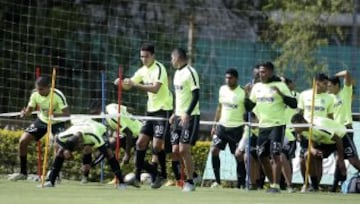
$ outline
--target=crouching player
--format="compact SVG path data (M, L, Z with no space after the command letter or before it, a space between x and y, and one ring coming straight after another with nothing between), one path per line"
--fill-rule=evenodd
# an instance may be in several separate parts
M142 124L139 120L133 119L131 114L127 110L126 106L121 105L121 114L122 116L120 122L120 131L121 135L119 139L120 139L120 148L123 148L125 150L124 155L122 159L121 165L128 164L131 157L131 151L135 146ZM102 154L98 154L96 158L92 162L85 164L83 163L82 169L83 171L83 177L80 183L87 183L90 170L90 168L95 166L103 160L105 156ZM101 102L97 101L93 101L90 106L90 114L100 114L101 110ZM118 114L118 104L108 104L105 109L107 114ZM106 118L106 122L111 131L115 131L117 128L117 118ZM113 150L117 149L116 148L116 144L117 140L116 136L114 137L110 137L106 143L107 147ZM116 181L114 180L109 184L112 184ZM89 159L91 162L91 153ZM89 151L91 152L91 146Z
M309 171L311 182L312 188L307 189L308 187L304 185L301 190L302 192L311 191L317 191L319 188L319 183L321 179L322 175L322 162L323 158L327 158L330 154L336 152L337 154L336 163L340 170L342 175L346 175L346 172L344 160L344 150L342 138L346 135L346 130L345 126L338 123L330 119L321 117L314 117L314 124L317 125L313 128L312 143L310 150L311 155L310 158L310 167ZM300 135L302 140L308 140L310 135L309 131L310 127L295 127L294 129L297 134ZM301 144L301 152L300 157L306 158L308 156L307 153L308 146L306 142L302 141ZM303 116L300 114L295 114L292 119L292 123L307 123Z
M49 176L49 180L44 184L44 187L55 187L55 181L62 167L63 163L65 159L71 159L73 151L79 151L84 149L84 147L90 146L95 149L96 149L107 158L109 164L112 170L119 182L118 189L126 189L126 184L124 183L122 173L118 162L115 157L110 148L106 147L105 142L103 136L106 132L106 127L102 124L97 122L90 119L77 119L72 121L72 126L57 136L56 141L59 147L56 153L56 156ZM91 162L91 152L85 151L83 153L83 162L86 164Z

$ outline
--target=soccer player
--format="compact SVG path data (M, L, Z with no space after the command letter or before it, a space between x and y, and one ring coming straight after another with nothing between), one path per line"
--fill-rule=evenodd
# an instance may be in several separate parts
M352 112L351 108L352 102L352 95L353 91L351 74L347 70L343 70L335 74L335 76L330 78L328 84L328 89L329 93L334 94L335 98L334 107L334 120L339 123L346 126L347 129L352 129ZM343 141L345 152L345 159L348 159L353 166L359 170L360 168L360 162L358 158L356 147L353 141L353 132L349 132L343 137ZM335 193L339 181L345 180L345 177L342 177L340 173L338 166L335 171L333 188L330 190ZM344 78L344 85L342 89L340 87L340 80L339 76Z
M118 162L113 154L111 149L107 147L103 138L107 131L106 126L100 123L90 119L78 119L72 119L72 126L60 134L56 137L56 141L59 146L56 155L49 177L48 181L44 185L44 187L55 187L55 181L62 167L63 163L65 159L72 159L72 151L78 151L83 150L83 162L88 165L91 161L91 155L92 151L87 148L83 148L90 146L98 151L106 157L111 168L119 182L118 188L121 189L127 188L123 180L122 173Z
M173 126L172 137L171 139L173 147L173 153L178 153L183 161L185 166L187 179L182 190L185 192L195 191L195 185L193 180L194 166L191 151L191 146L195 144L198 138L199 124L200 120L199 97L200 86L199 85L199 78L195 69L186 63L188 59L185 50L181 48L175 48L171 54L171 63L176 70L174 76L173 82L175 90L175 111L169 121Z
M307 149L310 148L311 155L310 160L310 166L309 173L310 171L311 184L313 189L307 189L307 186L303 185L302 192L306 192L307 190L311 190L318 191L318 186L322 176L322 159L328 157L332 153L336 151L337 155L336 163L342 175L346 175L346 172L344 160L344 153L345 155L342 139L346 134L346 127L343 125L331 119L324 117L314 117L314 124L317 125L313 128L312 143L312 147L304 146L300 156L303 158L307 158ZM294 129L297 134L309 140L309 127L295 127ZM301 114L295 114L292 119L292 123L308 123Z
M213 171L215 176L215 182L210 186L213 188L221 186L220 177L220 159L219 155L220 151L225 149L226 145L229 144L231 153L234 155L237 146L242 137L243 133L244 123L243 116L246 112L245 107L245 92L238 84L238 72L234 69L228 69L225 73L225 81L226 85L221 86L219 90L219 101L214 120L218 123L218 125L214 125L211 131L211 135L213 135L212 146L211 150ZM235 157L237 164L237 188L245 188L245 183L246 173L244 159L238 159Z
M318 73L315 78L316 88L315 100L314 105L314 116L319 116L324 117L333 118L334 106L334 97L328 93L327 94L328 76L323 73ZM298 109L299 109L302 114L303 112L304 118L308 121L310 121L312 101L312 89L310 89L302 92L299 97L298 105Z
M48 117L49 112L50 100L51 83L50 78L46 77L39 77L34 84L36 88L31 95L29 102L26 108L21 111L21 117L28 116L38 107L40 111L37 118L30 126L26 128L19 141L20 170L20 173L14 173L8 179L13 181L20 180L25 180L27 177L27 148L30 142L40 140L47 132ZM54 89L53 102L52 106L53 110L53 116L69 116L70 113L66 99L63 93L59 89ZM52 134L55 135L64 130L65 126L64 122L56 121L52 121Z
M261 82L255 84L251 90L249 101L251 107L256 107L256 113L259 120L259 136L257 141L258 155L262 166L266 174L271 182L270 187L267 192L272 193L276 193L280 192L279 183L280 182L281 168L280 154L282 149L283 141L285 133L285 126L286 122L285 111L286 105L292 108L297 108L297 102L295 98L291 97L291 94L288 88L279 78L274 75L274 66L270 61L260 65L259 73ZM267 170L271 165L271 173ZM270 165L269 156L271 157L272 162ZM270 173L273 176L269 176Z
M121 165L129 163L131 153L131 149L134 147L141 129L142 123L138 120L131 118L132 116L127 110L126 106L121 105L121 110L120 131L121 135L120 136L120 148L123 148L125 150L122 159ZM99 163L104 159L104 154L99 154L96 159L89 164L84 164L82 168L83 172L83 177L81 181L83 183L87 183L89 174L90 168L95 166ZM101 103L98 101L93 101L90 106L90 114L101 114ZM108 105L104 108L107 114L118 114L118 104L113 103ZM107 117L106 122L111 131L116 131L117 127L117 117L111 118ZM110 137L107 142L108 147L113 150L117 149L116 148L116 137Z
M151 185L152 188L159 188L162 184L162 180L155 166L151 165L144 161L147 147L152 138L153 154L157 155L158 160L161 167L166 171L166 155L164 149L166 138L164 137L171 135L168 134L169 128L168 120L171 114L173 107L173 97L168 86L168 77L166 69L163 64L155 60L155 50L154 45L146 43L147 44L142 45L140 52L140 56L143 66L137 70L131 79L127 78L123 80L123 85L131 88L135 88L147 92L148 97L147 108L147 116L151 116L165 118L165 120L150 120L146 121L142 128L136 144L136 179L140 182L140 175L143 168L152 174L153 181Z
M262 189L265 178L262 174L263 174L258 158L257 154L256 145L259 132L258 128L254 126L253 127L245 126L243 135L239 143L235 152L235 156L237 157L237 160L244 160L244 157L246 161L250 160L250 169L247 169L248 173L250 170L250 184L249 189L252 190L256 190L257 188ZM251 123L258 123L258 120L253 112L251 112ZM246 150L247 147L248 149L249 141L249 134L250 136L250 145L249 156ZM249 118L247 113L244 117L245 121L250 122ZM251 131L250 133L248 132Z
M324 117L333 118L334 106L334 98L331 94L327 93L328 77L325 73L318 73L315 77L316 89L314 105L314 116L320 117ZM312 102L312 89L310 89L302 92L299 97L298 104L298 108L300 113L302 113L306 121L310 122ZM301 173L304 179L306 167L305 162L301 156L300 158ZM308 141L303 137L299 137L300 141L300 145L303 150L307 148ZM318 172L319 176L323 172Z

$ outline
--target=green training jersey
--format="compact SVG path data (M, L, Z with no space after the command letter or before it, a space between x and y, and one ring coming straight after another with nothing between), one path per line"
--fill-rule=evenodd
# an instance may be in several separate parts
M286 124L286 120L285 113L286 106L284 103L283 98L272 88L276 86L284 95L291 97L290 91L286 85L282 82L278 82L262 83L260 82L255 84L251 91L250 96L250 100L256 104L255 109L256 107L256 113L259 120L259 127L270 127L284 125Z
M140 133L141 128L143 124L138 120L131 118L133 116L128 112L127 111L127 107L122 105L121 106L121 116L122 116L120 120L120 130L123 136L123 131L127 128L131 131L134 137L137 137ZM108 104L105 109L107 114L117 114L118 112L118 104ZM114 118L106 118L107 123L110 127L111 129L116 130L117 128L117 117L112 117Z
M291 121L292 117L299 111L296 108L294 109L287 106L285 110L285 115L287 119L286 120L286 124L291 124ZM300 94L298 92L292 91L291 92L292 97L296 98L297 102L299 101L299 96Z
M229 86L225 85L224 85L220 87L219 92L219 103L221 106L221 113L219 122L222 126L229 127L237 127L243 125L244 121L243 116L245 112L245 108L244 104L245 98L245 91L239 86L232 90Z
M191 103L192 97L192 91L200 88L198 75L195 69L189 65L186 65L186 66L176 70L174 76L173 82L175 90L175 115L180 116L184 114L188 109ZM190 115L198 115L200 114L199 103L198 101L195 107Z
M47 123L48 123L49 119L48 117L50 105L50 93L46 96L42 96L36 91L31 94L28 106L33 108L34 109L39 106L39 111L38 117L42 122ZM62 113L63 109L68 107L68 105L66 99L64 95L60 90L56 89L54 89L53 100L52 109L53 107L53 113L58 113L56 114ZM55 124L60 122L62 121L54 121L53 119L52 123Z
M82 133L83 142L84 140L84 145L89 145L93 147L93 148L97 148L105 144L103 137L103 136L106 132L106 126L100 123L90 119L84 118L79 118L77 119L73 119L71 120L72 126L57 136L60 141L64 143L66 143L68 138L70 137L78 132Z
M158 61L154 61L154 63L148 67L144 65L140 69L136 71L134 75L131 79L135 84L143 83L145 85L152 85L160 82L161 86L157 93L147 92L148 96L147 109L148 112L155 112L161 110L172 110L173 102L173 98L168 86L168 77L167 72L164 66Z
M352 112L351 108L352 104L352 95L353 91L352 86L346 86L346 84L334 98L334 120L340 123L340 124L347 125L352 124Z
M293 133L292 130L293 129L287 128L285 130L285 136L289 142L297 140L296 139L296 138Z
M335 144L335 141L332 140L333 136L336 135L341 138L345 136L346 134L346 127L343 125L331 119L323 117L315 117L314 119L314 123L315 127L313 129L312 141L319 145L320 144ZM308 130L301 133L304 137L308 139L310 134Z
M314 117L317 116L324 117L328 117L328 114L332 114L334 111L334 97L331 95L327 93L321 93L319 94L315 94L314 111ZM299 99L298 104L298 108L302 110L303 110L303 114L305 119L309 122L311 117L312 97L312 90L306 90L301 93Z

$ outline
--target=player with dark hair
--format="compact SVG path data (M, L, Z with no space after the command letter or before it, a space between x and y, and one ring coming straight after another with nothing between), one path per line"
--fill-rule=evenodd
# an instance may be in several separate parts
M133 119L131 114L127 110L126 106L121 105L120 135L119 134L120 144L120 148L123 148L125 150L122 159L121 164L126 164L130 161L131 149L135 147L136 142L141 129L142 124L139 120ZM90 168L95 166L102 161L106 157L102 154L98 154L96 158L90 163L83 164L82 171L83 169L83 177L80 183L87 183L89 174ZM106 124L112 134L117 128L117 117L112 118L108 117L106 119ZM101 114L101 103L98 101L93 101L90 106L90 114ZM106 105L105 110L106 114L118 114L118 104L113 103ZM114 137L104 138L108 147L113 150L117 149L116 148L117 136ZM134 182L134 186L140 187L140 184ZM114 179L113 181L109 183L114 183Z
M59 147L56 153L55 159L49 175L48 181L44 185L44 187L55 187L55 181L62 167L63 163L65 159L72 159L72 151L79 151L83 150L83 159L82 159L85 164L89 164L91 161L91 155L92 151L91 148L85 148L87 147L91 147L97 150L106 157L111 168L119 182L118 188L123 190L126 186L123 179L121 170L119 164L114 155L109 147L107 147L103 138L106 133L106 126L100 123L90 119L72 119L72 126L65 131L61 133L56 137L56 141Z
M166 69L163 64L155 60L155 52L154 45L146 43L140 48L140 56L143 66L137 70L131 79L125 78L122 85L131 88L135 88L146 92L148 96L147 109L147 116L161 117L167 119L170 117L173 107L173 97L168 86L168 77ZM170 137L168 120L147 120L143 126L136 144L136 180L140 180L141 171L144 169L152 174L152 181L151 188L159 188L162 184L162 179L158 172L155 164L148 164L145 160L145 156L148 145L152 139L153 150L153 154L155 154L162 169L162 172L166 172L166 151L170 151L166 144L167 137Z
M334 98L331 94L327 93L328 77L325 73L317 73L315 77L316 89L314 105L314 117L326 117L332 119L334 111ZM298 107L299 111L305 117L306 121L310 122L312 103L312 97L313 93L312 89L302 91L299 97L298 103ZM301 172L304 179L306 167L304 157L300 157ZM304 137L300 137L300 145L302 149L303 152L306 148L308 141ZM320 179L322 176L322 172L319 171L317 174ZM303 186L302 191L306 191L307 186ZM319 181L312 181L312 183L316 183Z
M171 62L174 68L176 69L173 80L175 91L175 107L174 112L169 120L173 127L171 138L173 154L179 154L184 163L187 179L183 187L183 192L195 191L195 185L193 180L194 166L191 151L191 146L195 145L198 138L199 125L200 121L199 97L200 93L199 78L195 69L191 66L187 64L187 56L185 50L181 48L177 48L172 51L171 56Z
M47 127L49 116L51 84L49 77L39 77L34 84L36 88L31 95L29 102L26 108L21 111L21 117L28 116L38 107L40 111L37 118L30 126L26 128L19 141L20 172L21 173L15 173L9 176L9 180L25 180L27 177L27 148L30 142L40 140L47 132ZM69 116L70 113L66 99L63 93L59 89L54 89L53 101L52 108L53 108L52 112L54 117L59 116ZM65 123L60 121L52 121L52 133L54 136L65 129Z
M318 186L322 176L323 175L318 173L323 171L322 162L323 158L327 158L331 153L336 152L336 164L338 167L341 175L346 175L346 170L344 160L344 154L347 154L344 151L343 137L346 136L346 127L343 125L331 119L324 117L319 117L315 116L313 121L315 126L312 131L313 132L312 139L312 145L310 148L307 144L302 146L302 150L299 156L304 160L306 160L308 150L309 147L311 153L310 160L310 167L309 171L311 180L311 189L304 185L302 188L302 192L311 191L315 191L319 190L319 186ZM294 129L298 136L303 137L307 140L309 139L309 127L295 127ZM292 119L292 123L308 123L305 119L301 114L295 114Z
M289 89L279 78L274 75L274 65L270 62L266 62L260 66L259 74L261 82L255 84L252 88L248 102L251 107L257 107L255 112L259 120L259 136L257 141L258 155L262 166L271 183L268 192L272 193L276 193L280 192L279 184L281 173L281 165L280 156L282 149L285 133L286 123L285 110L286 106L293 108L297 108L297 103L296 99L292 97ZM270 164L269 155L273 161ZM268 170L272 168L272 172Z
M235 151L243 135L244 125L243 115L245 114L245 92L238 84L238 72L234 69L230 68L225 73L225 85L221 86L219 90L219 101L215 116L215 121L219 123L218 125L214 125L211 131L211 135L213 136L211 152L212 156L212 164L215 177L215 182L210 186L213 188L221 185L220 178L220 159L219 155L220 151L225 149L226 145L229 144L231 153L235 156ZM236 158L237 166L237 188L245 188L246 171L245 166L244 159L240 157Z
M334 120L339 123L346 126L347 129L352 129L352 95L353 91L352 80L351 74L346 70L336 73L334 77L329 78L328 87L328 92L334 95ZM353 141L353 132L348 132L343 138L344 149L345 153L345 158L349 160L349 161L356 169L360 170L360 163L357 152L356 147ZM334 177L333 187L332 187L331 191L334 192L336 191L339 181L344 181L347 177L342 176L338 167L336 167ZM341 84L340 77L344 77L344 84L342 89Z

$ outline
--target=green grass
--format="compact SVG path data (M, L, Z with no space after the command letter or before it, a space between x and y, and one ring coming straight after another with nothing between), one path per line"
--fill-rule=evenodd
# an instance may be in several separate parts
M284 191L280 194L268 194L263 191L244 191L236 189L223 189L197 188L195 192L187 193L183 193L178 187L164 187L154 190L147 186L143 186L139 190L131 187L123 191L116 189L111 185L104 185L96 183L90 183L82 186L79 182L69 181L65 181L53 188L46 188L44 189L36 187L37 183L30 181L25 181L11 182L4 179L0 179L0 203L9 204L101 204L120 203L143 204L221 204L231 203L234 204L238 203L249 204L283 204L326 204L337 203L335 204L359 203L360 198L360 194L349 194L345 195L338 193L308 193L304 194L300 193L296 193L290 194Z

